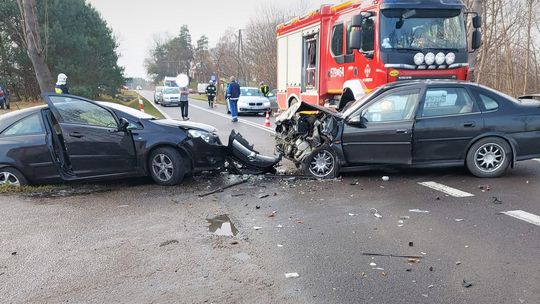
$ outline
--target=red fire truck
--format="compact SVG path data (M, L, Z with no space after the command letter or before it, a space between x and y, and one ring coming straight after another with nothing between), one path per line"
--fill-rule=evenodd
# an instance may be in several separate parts
M477 13L468 13L462 0L355 0L333 6L324 4L319 10L277 26L278 64L277 78L278 84L278 104L281 109L286 109L292 104L299 101L322 105L339 101L341 105L357 99L384 83L402 80L434 78L467 80L469 76L468 57L469 51L479 48L481 37L479 29L481 21ZM467 14L473 14L472 22L473 28L469 46L465 18Z

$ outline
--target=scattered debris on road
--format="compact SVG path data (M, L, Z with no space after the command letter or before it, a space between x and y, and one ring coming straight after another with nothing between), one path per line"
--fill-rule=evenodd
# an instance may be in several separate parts
M430 212L426 210L414 209L409 209L409 212L418 213L428 213Z
M375 217L381 219L382 217L382 215L378 213L378 210L374 208L371 208L370 211Z
M215 193L222 192L227 189L243 184L247 182L249 180L245 179L243 179L241 180L229 185L223 186L209 192L204 193L199 195L199 197L205 197Z
M167 240L169 241L162 242L159 246L159 247L163 247L173 244L177 244L180 242L177 240Z
M422 257L423 256L413 255L401 255L391 254L373 253L369 253L363 252L362 255L369 256L373 256L392 257L406 258L417 259L421 259Z
M15 252L12 252L11 254L12 256L17 255L17 254L16 250Z
M413 242L409 242L408 246L409 244L409 247L413 247L414 245L414 243Z
M389 181L390 180L389 176L383 176L382 179L384 181Z
M479 185L478 188L483 192L489 191L491 190L490 185Z
M298 278L300 275L298 273L294 272L292 273L285 273L285 277L288 278Z
M456 261L456 265L461 265L462 262L460 261Z
M457 222L465 221L463 220L465 219L458 218L454 220Z
M269 217L275 217L277 213L278 212L274 210L275 211L271 211L273 212L267 216Z
M255 230L259 230L263 228L262 227L258 226L253 226L254 231Z
M260 194L258 197L259 199L266 198L270 196L269 194Z
M463 278L462 286L466 288L468 288L472 286L473 284L470 282L468 282L464 279Z
M220 236L228 236L226 237L236 236L238 232L237 228L234 225L227 214L223 214L225 215L220 215L210 219L205 220L210 223L209 227L209 231L215 235Z
M240 243L236 240L233 241L229 244L233 245L237 245Z
M503 203L499 198L494 196L494 197L491 198L493 199L492 202L494 204L501 204Z

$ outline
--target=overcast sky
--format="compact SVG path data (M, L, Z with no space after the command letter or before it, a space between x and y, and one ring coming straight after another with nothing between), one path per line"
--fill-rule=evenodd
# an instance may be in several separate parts
M153 40L156 35L164 37L177 35L181 26L185 24L188 25L194 44L201 35L208 35L211 47L228 27L243 28L251 18L256 18L257 10L265 5L274 5L293 10L304 8L315 9L324 3L338 3L342 0L203 0L93 0L86 0L98 10L111 28L118 39L120 56L119 64L126 68L126 76L147 78L143 63L151 48Z

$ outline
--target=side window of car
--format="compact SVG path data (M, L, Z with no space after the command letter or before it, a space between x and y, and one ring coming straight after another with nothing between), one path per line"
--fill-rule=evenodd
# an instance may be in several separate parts
M60 115L59 120L64 123L86 125L113 128L119 127L114 117L110 112L103 108L87 101L70 97L56 96L49 96L54 105Z
M485 110L488 111L494 110L498 109L499 106L497 102L492 98L488 96L481 93L479 93L480 99L483 105Z
M409 120L413 119L419 95L419 90L409 91L411 90L386 94L380 97L363 111L363 119L368 122L385 122Z
M40 113L36 113L20 120L12 125L1 134L8 136L13 135L22 135L35 134L44 133L41 116Z
M446 116L448 115L465 114L478 111L473 100L470 96L465 88L427 88L422 113L422 117Z

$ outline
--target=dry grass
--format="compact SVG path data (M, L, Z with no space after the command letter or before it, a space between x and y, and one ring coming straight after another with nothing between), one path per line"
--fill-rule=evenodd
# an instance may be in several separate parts
M32 100L28 101L11 101L10 105L11 109L7 110L8 109L0 110L0 115L3 114L10 112L24 109L36 106L42 105L44 104L42 100Z

